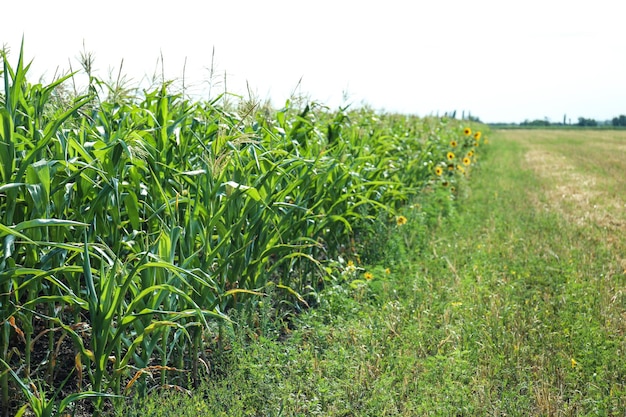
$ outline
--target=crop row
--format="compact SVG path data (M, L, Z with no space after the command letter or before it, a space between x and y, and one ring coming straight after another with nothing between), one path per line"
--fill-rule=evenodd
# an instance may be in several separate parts
M180 94L171 93L169 83L129 97L114 96L110 85L91 77L87 95L64 97L62 87L72 73L46 86L27 82L28 68L21 53L14 68L2 54L4 93L0 97L0 384L3 416L23 405L40 416L61 413L70 403L90 396L98 413L106 396L145 394L151 386L169 386L197 382L211 363L206 351L221 344L225 326L232 326L229 311L257 309L260 302L266 301L287 312L309 307L326 282L342 279L335 265L358 260L359 249L373 232L372 224L382 221L393 225L399 210L409 201L436 188L447 188L449 197L474 162L481 137L453 119L381 114L368 109L332 111L314 103L298 106L288 103L278 111L252 103L226 107L220 97L211 101L193 101ZM62 392L64 399L54 398L54 392Z

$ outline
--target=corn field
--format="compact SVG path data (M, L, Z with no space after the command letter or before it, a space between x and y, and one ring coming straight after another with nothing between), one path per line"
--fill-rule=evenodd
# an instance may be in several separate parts
M347 261L358 262L360 251L381 221L391 231L403 207L422 194L438 192L452 199L476 158L479 143L486 140L451 118L428 118L378 113L366 108L332 110L315 103L287 104L279 111L253 102L226 106L223 95L209 101L192 100L173 90L168 82L133 95L119 95L113 86L91 76L86 94L62 94L73 73L46 85L30 83L21 51L15 65L2 53L0 112L0 392L2 415L32 413L43 416L61 414L78 400L91 399L95 415L101 412L105 402L132 395L141 396L156 388L192 386L210 375L210 350L220 349L225 329L237 325L231 318L232 311L255 311L263 301L288 314L313 307L325 284L343 280L340 269Z

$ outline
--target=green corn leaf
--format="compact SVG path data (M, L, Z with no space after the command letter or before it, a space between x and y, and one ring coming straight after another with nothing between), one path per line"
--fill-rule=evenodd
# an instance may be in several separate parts
M16 231L20 231L31 228L42 227L60 227L65 226L88 227L89 225L85 223L69 220L55 219L37 219L21 222L12 228Z
M223 184L226 188L227 195L231 195L235 190L241 190L245 194L249 196L256 201L261 201L261 197L259 193L255 188L248 186L243 185L233 181L228 181Z

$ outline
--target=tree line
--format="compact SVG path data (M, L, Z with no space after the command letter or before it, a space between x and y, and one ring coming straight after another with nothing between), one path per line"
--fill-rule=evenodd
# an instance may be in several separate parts
M567 121L565 115L562 122L551 122L548 118L531 120L525 120L518 125L523 126L569 126L590 127L603 126L626 127L626 115L622 115L615 117L610 120L598 121L592 118L579 117L577 123L572 123L571 120Z

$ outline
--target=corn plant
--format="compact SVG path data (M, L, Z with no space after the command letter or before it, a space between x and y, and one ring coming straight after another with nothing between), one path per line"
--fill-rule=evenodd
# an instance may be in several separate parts
M96 415L110 396L144 394L152 387L200 381L202 369L209 369L207 350L223 344L225 327L234 325L229 318L230 310L255 310L262 298L287 315L314 302L338 259L358 260L360 250L377 231L376 222L392 219L410 199L461 179L473 161L478 139L463 132L459 124L449 120L378 114L367 108L332 111L313 102L298 106L289 101L279 111L251 104L232 109L222 95L209 102L194 101L173 92L170 82L145 91L120 90L119 79L111 84L95 78L91 56L83 63L90 80L86 95L58 98L71 73L47 85L29 84L26 76L29 68L21 49L15 68L9 65L6 53L2 53L3 92L0 103L0 357L6 369L0 373L2 415L8 415L11 392L21 391L31 410L42 415L61 411L74 400L92 398ZM445 171L452 141L463 153L451 172ZM36 392L26 381L38 381Z

